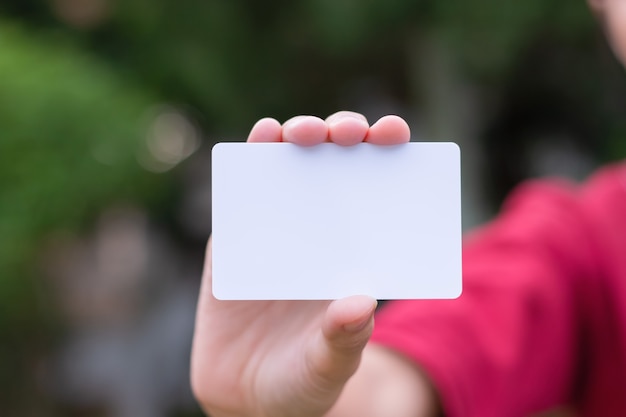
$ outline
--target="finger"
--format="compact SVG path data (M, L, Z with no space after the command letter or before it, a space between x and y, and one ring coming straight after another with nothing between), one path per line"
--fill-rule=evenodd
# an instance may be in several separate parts
M280 123L276 120L272 118L263 118L256 122L249 134L247 141L250 142L280 142L282 133L282 127Z
M410 129L407 123L400 117L393 115L384 116L371 126L365 141L375 144L382 145L390 145L406 143L410 140Z
M283 141L305 146L309 146L316 145L325 141L328 136L328 126L323 119L313 116L297 116L284 123L282 133L282 137Z
M331 390L337 385L342 385L356 370L359 364L362 351L370 337L373 329L373 317L376 306L376 300L366 296L354 296L332 302L329 306L324 317L321 330L308 351L307 357L310 375L313 380L313 385L323 389Z
M349 146L363 142L363 141L368 133L369 125L366 118L362 115L358 113L345 111L341 111L329 116L326 120L329 130L328 136L329 140L340 145Z
M200 305L211 300L215 300L212 291L212 236L210 236L208 240L205 252L205 258L202 277L200 292L200 299L199 303Z

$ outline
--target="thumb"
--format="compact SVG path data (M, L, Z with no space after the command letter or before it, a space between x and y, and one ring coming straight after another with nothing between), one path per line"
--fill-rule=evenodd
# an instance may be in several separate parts
M313 385L322 391L332 391L341 388L354 373L359 365L362 351L371 336L374 323L374 313L377 303L375 299L367 296L353 296L332 302L329 306L324 317L321 330L307 352L309 370Z

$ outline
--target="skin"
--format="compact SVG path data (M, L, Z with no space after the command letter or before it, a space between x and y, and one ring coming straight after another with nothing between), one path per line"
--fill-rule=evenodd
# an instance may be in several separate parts
M626 3L621 0L588 0L589 5L598 17L604 26L605 32L615 54L622 64L626 66Z
M211 245L209 241L197 314L192 354L191 384L194 394L205 411L213 417L270 416L312 416L414 417L437 416L440 412L436 394L427 377L416 365L392 351L367 343L373 328L373 317L376 301L366 296L355 296L331 302L322 301L316 302L262 301L256 302L218 301L211 295ZM329 140L345 147L365 141L383 146L408 142L411 133L405 121L395 116L385 116L370 126L364 116L350 112L338 112L324 120L311 116L297 116L282 124L269 118L259 120L249 133L248 142L290 142L309 147ZM626 62L626 0L590 0L590 5L603 21L613 49L622 62Z
M623 65L626 64L626 3L622 0L605 0L603 1L596 1L598 9L605 23L607 33L616 56L620 59Z

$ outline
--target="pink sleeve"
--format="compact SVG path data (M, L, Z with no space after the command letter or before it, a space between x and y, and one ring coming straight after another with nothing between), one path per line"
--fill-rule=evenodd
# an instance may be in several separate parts
M439 392L446 415L450 417L507 417L522 416L570 401L576 376L576 361L581 354L578 350L580 281L591 274L590 244L575 190L563 183L534 182L522 187L508 200L500 217L489 225L468 237L464 244L463 267L463 295L458 300L411 300L390 302L379 311L372 340L402 353L416 362L427 372Z

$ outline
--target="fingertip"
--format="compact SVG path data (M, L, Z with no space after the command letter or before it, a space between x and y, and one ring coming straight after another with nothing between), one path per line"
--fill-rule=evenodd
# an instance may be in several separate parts
M371 143L381 145L394 145L409 142L410 138L410 129L405 120L398 116L394 115L389 115L381 118L369 128L369 131L365 141Z
M329 129L327 123L320 118L313 116L297 116L284 123L282 133L282 137L283 141L305 146L311 146L319 144L323 142L327 139Z
M267 142L281 142L282 127L280 123L275 119L267 117L261 119L255 123L250 132L247 141L252 143Z
M363 142L368 133L369 125L365 119L349 116L345 117L337 118L327 122L329 127L329 131L328 136L331 142L344 146L351 146Z
M363 295L357 295L333 301L329 306L327 312L327 324L328 336L334 333L342 331L357 332L366 328L373 316L377 305L377 300L369 296Z

